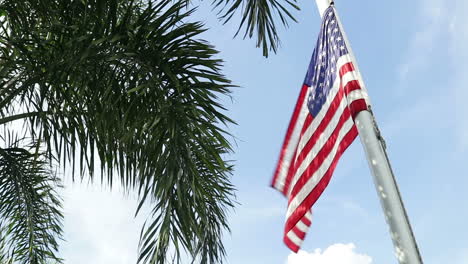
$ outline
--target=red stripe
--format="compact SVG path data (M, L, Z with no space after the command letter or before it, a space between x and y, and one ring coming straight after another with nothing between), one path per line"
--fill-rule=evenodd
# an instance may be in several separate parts
M336 167L339 159L344 151L348 148L357 136L358 132L356 127L357 126L353 125L352 129L349 131L340 143L336 154L329 168L322 178L316 186L312 191L304 200L287 220L286 223L285 233L292 229L303 216L302 211L310 209L323 192L326 187L327 186Z
M280 156L272 181L271 186L275 187L274 186L276 182L278 176L283 162L284 156L286 153L287 147L289 144L290 139L296 125L299 114L304 101L307 95L308 87L309 86L303 85L292 116L290 121L282 148Z
M293 227L292 231L302 240L304 240L306 234L304 234L306 233L302 231L296 226L294 227Z
M345 94L347 95L351 92L355 90L361 89L360 85L358 81L359 80L352 80L351 82L350 80L344 88Z
M301 131L301 136L305 133L307 129L311 124L313 120L313 119L312 115L308 114L310 115L307 115L306 119L305 119L303 127Z
M288 227L290 228L285 228L284 233L284 237L286 238L289 231L293 228L294 228L297 223L300 219L306 219L305 214L309 212L310 210L309 208L303 207L301 207L301 206L297 208L294 213L296 213L296 216L300 218L297 218L297 221L295 221L295 225L293 226ZM288 223L289 219L287 219L286 221L286 225Z
M301 175L293 188L291 193L289 197L290 201L295 197L305 183L310 179L320 166L329 154L333 148L335 144L341 129L345 123L350 117L350 112L346 107L340 117L336 126L333 131L329 137L326 142ZM326 126L316 130L319 132L316 134L314 133L313 143L307 149L305 148L300 154L300 158L301 162L303 161L312 148L316 141L325 129L329 122L326 122ZM319 125L322 126L323 122Z
M353 71L355 70L354 65L350 62L349 62L345 64L340 68L339 73L340 71L340 77L341 77L348 72Z
M300 247L300 245L297 245L293 242L285 235L283 238L284 243L286 244L288 248L292 250L293 252L297 253Z
M349 108L352 115L353 119L354 120L357 115L360 111L363 111L368 109L366 101L363 99L359 99L354 101L349 105Z
M297 226L297 223L296 226L295 226L291 229L297 236L299 238L303 241L305 239L306 233L300 230ZM304 215L301 220L307 227L310 227L311 225L311 221ZM289 240L291 239L287 238L287 233L288 235L289 230L284 233L284 237ZM290 242L294 244L292 241Z
M304 223L306 225L310 227L312 223L311 220L310 220L306 217L304 216L302 219L302 220Z
M368 109L365 99L362 98L360 99L355 100L348 106L349 108L354 121L357 114L361 111L363 111ZM346 86L344 88L345 93L347 96L350 92L361 89L361 87L358 81L357 80L353 80L353 81L348 82Z

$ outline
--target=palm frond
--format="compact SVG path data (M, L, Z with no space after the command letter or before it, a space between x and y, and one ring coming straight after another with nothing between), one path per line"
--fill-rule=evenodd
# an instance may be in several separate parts
M229 96L232 86L229 80L221 74L222 61L215 58L217 51L207 42L197 39L204 30L201 23L189 23L184 21L194 11L186 9L186 1L128 1L124 0L88 1L5 0L2 7L8 14L10 30L0 38L1 54L0 85L7 88L0 91L0 119L27 113L35 113L26 118L31 138L45 149L47 155L65 165L70 161L72 171L77 167L79 176L94 175L97 169L108 184L119 182L127 191L136 190L140 195L139 209L145 202L153 206L153 214L142 231L140 247L140 263L164 263L169 259L167 248L175 247L177 260L183 250L204 264L222 262L225 252L222 242L222 231L227 229L227 210L233 206L234 189L229 179L233 168L225 155L231 151L225 127L234 122L224 114L225 110L219 101L219 96ZM99 159L100 169L95 167L94 160Z
M235 36L245 27L244 38L248 37L251 38L256 37L256 47L262 47L264 57L268 57L269 51L277 52L280 41L278 33L276 20L279 19L282 25L287 27L290 20L297 22L291 12L293 10L298 10L300 9L295 0L213 0L214 7L219 9L220 18L226 23L234 16L237 10L241 9L241 21Z
M11 264L13 263L13 259L9 252L8 253L7 245L7 241L5 228L4 223L0 222L0 263L3 264Z
M3 244L3 258L10 256L10 261L17 263L45 264L52 260L60 263L60 259L56 255L58 248L57 238L61 238L62 228L61 222L63 217L61 211L61 202L56 191L59 181L47 168L47 163L25 149L12 146L10 148L0 149L0 217L3 229L0 233Z

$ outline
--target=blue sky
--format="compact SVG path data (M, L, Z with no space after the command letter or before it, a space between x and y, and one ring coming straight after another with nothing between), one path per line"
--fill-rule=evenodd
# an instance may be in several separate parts
M446 1L440 0L349 1L337 0L336 5L366 83L378 123L387 143L389 155L425 264L447 263L468 264L468 233L467 224L468 150L468 63L468 2L461 0ZM206 1L196 15L211 29L203 35L216 46L225 62L225 74L241 87L233 90L233 101L225 100L229 113L240 125L229 128L236 138L234 160L237 167L232 179L237 188L238 206L231 214L232 233L224 235L228 254L226 263L317 264L339 263L343 264L396 263L389 234L359 139L346 151L340 161L329 186L314 207L313 223L299 255L294 255L281 243L287 201L269 185L280 147L313 50L319 28L320 18L313 0L300 0L301 11L295 13L300 22L281 30L282 45L278 53L265 59L251 40L232 39L238 22L220 26ZM66 242L62 243L62 254L69 263L133 263L136 258L139 230L144 218L132 219L136 205L135 197L122 195L117 189L111 193L100 187L68 184L65 193L65 228Z

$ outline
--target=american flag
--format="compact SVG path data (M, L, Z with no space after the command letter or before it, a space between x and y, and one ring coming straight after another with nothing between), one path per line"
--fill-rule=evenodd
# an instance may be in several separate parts
M352 57L345 42L341 27L333 6L331 6L324 13L318 40L286 134L272 182L272 186L283 194L288 200L284 238L285 243L294 253L298 251L311 224L312 216L312 207L328 184L339 159L342 154L358 135L357 129L354 123L354 119L358 112L368 109L367 95L359 80L359 75L353 64Z

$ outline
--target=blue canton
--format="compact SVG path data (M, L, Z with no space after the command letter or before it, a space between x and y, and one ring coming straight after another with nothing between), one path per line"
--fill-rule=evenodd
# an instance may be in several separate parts
M333 7L329 7L324 14L325 18L322 23L317 44L314 50L312 57L304 83L306 85L312 88L308 98L308 109L314 118L322 108L332 87L335 80L339 75L336 68L338 58L348 53L348 51L337 19Z

